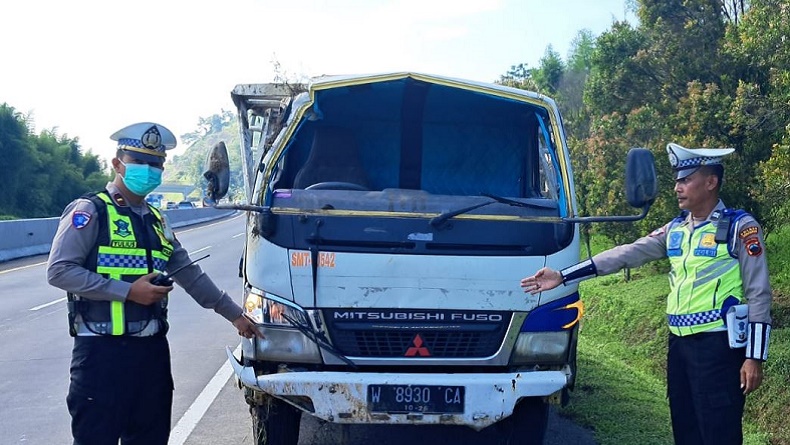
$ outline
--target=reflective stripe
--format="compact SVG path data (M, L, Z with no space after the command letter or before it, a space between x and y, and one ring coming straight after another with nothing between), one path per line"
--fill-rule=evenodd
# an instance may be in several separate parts
M670 326L677 327L685 327L701 325L721 320L721 310L711 310L709 311L701 312L690 314L667 314L668 322Z
M112 335L124 335L125 326L124 309L123 302L119 301L111 301L111 315Z
M771 325L765 323L749 322L748 337L745 357L764 361L768 359L768 347L771 329Z
M716 269L723 267L728 263L723 263L715 262L707 267L702 269L697 272L697 274L703 276L707 274L714 273Z
M159 334L162 329L162 325L155 320L145 320L136 322L127 322L126 326L128 330L125 335L137 337L146 337ZM88 322L78 321L74 323L76 336L99 336L112 334L106 330L110 327L110 322Z
M736 260L724 262L708 267L707 269L716 269L712 271L704 270L697 274L698 278L694 281L693 285L695 288L721 277L732 269L739 266L739 264Z

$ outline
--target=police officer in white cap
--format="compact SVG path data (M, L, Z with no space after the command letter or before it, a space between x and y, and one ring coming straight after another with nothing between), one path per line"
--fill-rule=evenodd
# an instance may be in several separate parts
M47 269L48 283L67 292L70 333L74 338L67 405L72 418L74 444L111 444L138 445L166 444L169 436L173 385L168 342L167 300L173 284L158 285L151 282L160 272L173 271L192 262L187 252L178 241L163 214L145 202L145 196L160 184L167 150L176 146L176 138L170 130L156 123L144 122L125 127L110 137L118 143L116 157L111 161L116 177L101 191L84 195L69 204L62 215L51 249ZM172 277L201 306L211 309L233 323L241 336L262 336L251 321L242 315L242 309L203 272L198 264L192 264Z
M666 148L676 177L675 190L681 214L669 223L630 244L618 246L561 271L545 268L520 281L524 291L534 294L566 284L639 266L650 261L668 257L671 265L670 286L666 310L670 333L668 346L667 381L674 440L679 445L726 445L742 443L742 419L745 396L758 388L763 380L762 364L767 358L771 326L770 309L772 299L762 229L752 216L741 210L728 209L718 197L723 177L722 159L734 149L689 149L671 142Z

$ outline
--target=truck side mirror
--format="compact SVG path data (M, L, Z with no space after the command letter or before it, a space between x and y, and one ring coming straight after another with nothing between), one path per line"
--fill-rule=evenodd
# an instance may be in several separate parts
M657 196L657 180L655 168L654 156L648 149L642 148L632 148L627 155L625 170L625 184L626 200L632 207L643 208L652 204Z
M206 188L206 202L213 206L227 194L230 180L229 161L226 147L224 142L220 140L209 152L206 160L205 171L203 175L208 181Z

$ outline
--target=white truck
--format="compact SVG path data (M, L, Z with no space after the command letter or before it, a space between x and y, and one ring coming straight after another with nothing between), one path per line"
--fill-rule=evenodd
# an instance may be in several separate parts
M227 351L250 408L256 444L297 445L300 419L305 413L329 422L359 424L464 425L487 441L505 444L543 444L549 403L563 403L574 383L578 324L583 312L577 286L569 285L533 296L520 290L519 280L546 265L560 270L580 261L578 222L642 219L655 196L656 184L652 153L636 148L628 155L626 195L630 204L643 210L641 215L591 218L577 216L571 163L560 116L554 101L542 95L498 85L413 73L322 77L306 85L240 84L231 91L239 116L241 146L248 204L228 206L248 211L246 242L239 273L243 278L245 311L260 327L266 339L242 339L241 358ZM228 185L227 156L224 145L215 147L209 158L209 199L224 197Z

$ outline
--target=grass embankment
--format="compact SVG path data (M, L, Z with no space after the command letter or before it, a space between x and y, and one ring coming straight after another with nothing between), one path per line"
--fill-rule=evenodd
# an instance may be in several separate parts
M666 344L668 332L664 311L668 284L667 280L668 262L660 261L632 271L630 281L626 282L622 273L586 281L581 285L581 295L586 307L586 313L581 325L578 355L578 378L570 403L561 413L594 430L597 441L602 445L660 445L673 444L665 384ZM764 368L765 379L762 387L747 398L745 421L745 443L749 445L790 445L790 429L785 425L790 413L790 312L790 226L772 234L766 242L774 296L772 333L769 359ZM594 240L593 254L610 246L598 240Z

